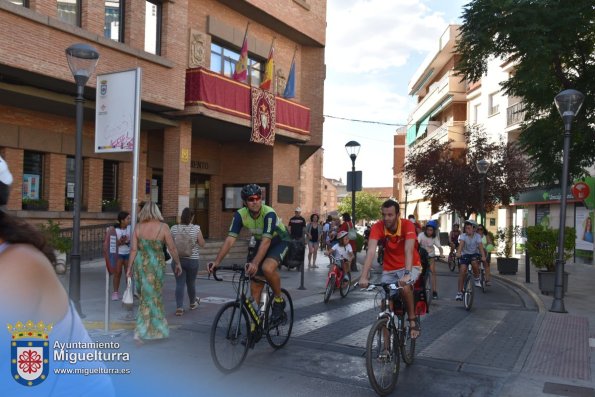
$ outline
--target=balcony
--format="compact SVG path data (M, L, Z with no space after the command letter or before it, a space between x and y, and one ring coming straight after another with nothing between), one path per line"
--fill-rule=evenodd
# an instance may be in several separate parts
M429 132L425 136L420 139L419 138L415 141L414 146L422 145L427 145L430 140L435 140L440 144L448 142L450 139L452 142L451 147L456 148L461 148L465 147L464 135L465 127L465 122L461 121L450 121L443 124L439 127Z
M418 104L412 115L412 120L419 120L436 106L446 100L450 95L453 102L462 101L466 101L466 90L465 83L460 81L461 77L455 75L453 71L450 71L436 82L432 83L428 89L428 93Z
M200 114L217 119L248 127L251 125L251 86L238 82L221 75L203 68L186 69L185 111L186 115ZM310 108L299 104L276 96L276 134L300 141L308 141L310 137Z
M526 113L524 110L524 106L522 102L519 102L507 108L507 127L510 127L519 124L524 121Z

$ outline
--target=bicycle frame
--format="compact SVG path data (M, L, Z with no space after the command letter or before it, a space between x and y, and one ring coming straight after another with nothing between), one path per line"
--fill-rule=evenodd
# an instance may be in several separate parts
M326 287L330 281L333 274L335 275L335 288L339 288L340 286L345 273L343 269L342 268L343 261L342 260L340 264L336 263L338 262L337 258L330 256L331 264L331 268L327 276L327 281L325 285Z

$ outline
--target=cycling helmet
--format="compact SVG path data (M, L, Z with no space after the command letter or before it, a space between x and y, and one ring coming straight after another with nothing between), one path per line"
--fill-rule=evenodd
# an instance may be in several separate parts
M243 187L241 191L241 197L243 201L246 201L249 197L254 195L261 196L262 196L262 191L259 185L255 184L248 184Z
M432 227L435 231L438 227L438 224L436 220L431 220L427 222L426 227Z
M337 236L338 241L339 240L348 235L348 232L346 231L340 231Z

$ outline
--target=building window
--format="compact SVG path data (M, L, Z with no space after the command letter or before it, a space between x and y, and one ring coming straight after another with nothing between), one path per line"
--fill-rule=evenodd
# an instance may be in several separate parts
M123 28L124 30L124 6L125 2L122 0L106 0L105 5L104 37L115 41L122 42L124 41Z
M212 42L211 47L211 53L210 70L224 75L231 78L235 69L235 65L239 59L240 55L239 51L233 50ZM261 83L264 71L264 60L259 60L249 57L248 60L248 84L257 87Z
M481 104L478 104L474 106L473 111L473 120L474 124L479 124L479 119Z
M245 184L234 184L232 185L223 185L224 206L224 210L229 210L234 211L238 209L243 207L243 201L241 197L241 191L244 185ZM262 203L265 204L268 202L267 197L267 193L269 189L267 184L258 183L261 188L262 192Z
M146 12L145 13L145 51L157 55L161 55L161 36L162 14L162 3L156 0L147 0L145 3Z
M28 8L29 6L29 1L27 0L9 0L12 4L23 6Z
M23 172L22 197L23 209L30 210L47 210L47 201L43 199L43 154L38 152L24 151Z
M77 26L81 27L81 13L80 0L57 0L57 15L59 19L67 23Z
M65 211L72 211L74 208L74 200L75 196L74 191L76 179L75 178L75 158L70 156L66 157L66 175L65 198Z
M114 211L119 209L118 190L118 162L114 161L104 160L103 165L103 176L102 199L102 211Z
M499 107L497 103L496 102L496 97L497 93L496 93L489 95L488 110L488 116L492 116L498 113L499 113Z

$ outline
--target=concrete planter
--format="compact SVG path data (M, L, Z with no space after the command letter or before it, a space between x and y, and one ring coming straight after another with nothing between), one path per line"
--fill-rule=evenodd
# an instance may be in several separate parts
M518 271L518 266L519 258L513 258L497 257L497 269L500 274L516 274Z
M555 272L539 271L538 274L538 285L540 290L542 294L546 295L553 294L555 290ZM568 291L568 277L569 273L564 271L563 278L563 289L565 293Z
M67 267L67 254L56 250L55 253L56 259L55 272L58 274L62 274L66 273Z

